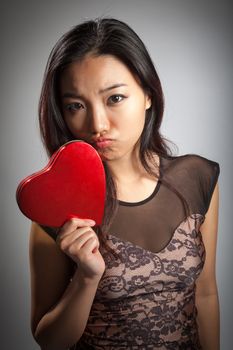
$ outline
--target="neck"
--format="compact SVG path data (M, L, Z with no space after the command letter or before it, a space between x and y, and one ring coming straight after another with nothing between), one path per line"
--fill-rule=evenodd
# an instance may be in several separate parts
M139 152L137 153L128 155L123 158L116 160L107 162L109 168L115 181L117 194L117 198L124 201L131 202L136 202L146 198L153 192L157 179L152 175L147 172L140 161ZM158 162L157 157L155 160ZM152 164L152 160L150 163Z
M108 161L107 164L117 184L118 183L126 183L130 182L135 181L141 177L146 174L146 172L140 161L139 152L135 150L133 153L129 154L122 158L112 161Z
M106 161L109 168L116 183L125 184L135 182L143 178L151 178L151 177L146 170L142 164L140 158L138 149L135 149L133 152L121 158L110 161ZM151 167L154 168L154 163L155 161L159 167L159 157L155 155L151 157L154 159L148 159L148 162Z

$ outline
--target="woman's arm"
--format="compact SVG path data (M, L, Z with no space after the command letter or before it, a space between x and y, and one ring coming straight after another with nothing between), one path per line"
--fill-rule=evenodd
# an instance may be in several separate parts
M30 245L31 290L32 301L31 310L31 325L34 338L43 350L64 350L71 346L79 340L82 335L86 325L92 304L101 275L99 274L88 275L82 268L77 269L71 281L72 269L74 265L68 257L48 234L37 224L33 223L31 228ZM96 242L92 239L86 240L86 244L82 247L82 259L91 261L86 266L98 265L102 268L103 262L98 249L96 249ZM75 241L68 247L67 242L61 239L60 244L64 249L70 249L72 245L73 253L75 256ZM65 234L69 239L69 234ZM82 234L82 239L86 236Z
M202 234L203 241L206 251L206 259L203 270L200 275L197 281L196 298L196 304L198 312L197 323L198 321L200 339L203 350L220 350L220 332L219 309L219 304L217 287L215 270L216 266L216 250L217 242L218 220L218 212L219 198L218 185L216 185L205 220L200 229Z

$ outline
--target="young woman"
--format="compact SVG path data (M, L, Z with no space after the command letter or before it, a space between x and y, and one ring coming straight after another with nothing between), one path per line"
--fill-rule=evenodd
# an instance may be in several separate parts
M171 156L168 147L159 132L163 113L163 95L159 78L144 44L128 25L115 19L104 18L99 20L85 22L73 28L60 39L51 53L47 66L41 95L39 112L42 137L49 156L69 140L80 139L94 146L101 157L106 170L107 190L105 217L101 230L90 220L73 219L65 223L57 233L34 222L31 229L30 250L32 297L32 332L41 349L51 350L74 349L192 349L219 350L219 310L215 271L215 264L218 217L218 183L219 167L217 163L197 155Z

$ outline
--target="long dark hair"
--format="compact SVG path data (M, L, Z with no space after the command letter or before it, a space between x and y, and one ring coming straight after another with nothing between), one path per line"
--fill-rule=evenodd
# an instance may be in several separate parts
M146 111L145 124L140 140L140 159L145 169L156 177L157 172L154 167L150 166L152 159L151 155L155 153L163 158L171 158L171 152L166 141L162 136L160 132L160 128L163 116L164 106L164 98L160 80L145 45L135 32L125 23L119 20L112 18L98 18L100 19L86 21L74 27L68 32L64 34L54 47L49 57L45 73L39 104L39 117L42 140L49 155L56 151L61 145L73 139L75 139L67 127L62 115L60 106L58 89L60 76L65 67L74 61L81 60L88 54L92 54L97 56L104 55L113 55L125 64L140 84L142 88L151 98L151 107ZM103 227L107 227L113 215L116 205L116 191L113 178L106 164L105 165L107 183L107 194L105 215ZM166 186L171 187L166 181L162 179L162 173L160 173L160 181L164 182ZM174 190L180 198L180 194L174 189Z

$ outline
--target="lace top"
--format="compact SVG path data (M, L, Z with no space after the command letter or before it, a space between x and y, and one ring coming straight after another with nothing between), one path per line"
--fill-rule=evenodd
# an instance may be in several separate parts
M205 250L201 234L199 229L204 220L219 173L219 167L217 163L195 155L185 155L167 160L160 157L160 180L151 196L145 200L138 203L131 203L119 202L119 206L115 217L107 235L107 243L117 254L117 258L103 247L99 248L106 263L106 269L99 284L91 310L86 328L80 340L76 345L75 349L137 350L142 349L166 349L193 350L201 349L198 334L198 329L196 320L197 312L195 305L195 282L202 270L205 260ZM167 183L178 191L179 196L171 189ZM186 210L180 195L184 198L187 206Z

